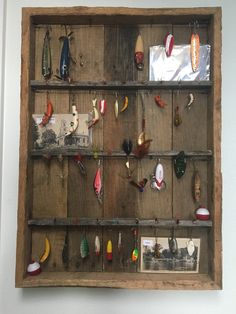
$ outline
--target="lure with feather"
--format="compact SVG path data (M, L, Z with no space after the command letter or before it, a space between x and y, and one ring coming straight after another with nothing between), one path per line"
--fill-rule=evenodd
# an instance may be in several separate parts
M99 159L98 166L94 179L93 185L95 193L100 204L102 204L102 181L101 170L100 161Z

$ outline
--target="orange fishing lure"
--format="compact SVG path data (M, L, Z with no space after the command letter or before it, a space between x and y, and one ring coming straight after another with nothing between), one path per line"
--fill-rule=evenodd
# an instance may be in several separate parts
M191 56L191 63L193 72L196 72L198 70L200 58L200 39L198 34L197 33L193 33L191 36L190 52Z

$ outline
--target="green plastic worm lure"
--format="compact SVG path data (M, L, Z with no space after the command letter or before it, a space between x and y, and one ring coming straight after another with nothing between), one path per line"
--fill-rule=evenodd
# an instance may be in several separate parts
M45 80L49 80L52 74L52 67L51 52L50 43L49 30L47 30L45 35L44 40L42 54L42 76L43 76Z

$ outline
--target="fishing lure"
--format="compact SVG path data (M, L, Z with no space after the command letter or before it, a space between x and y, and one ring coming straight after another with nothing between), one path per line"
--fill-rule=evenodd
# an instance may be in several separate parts
M152 176L151 183L151 188L159 191L165 188L166 186L166 184L164 180L164 171L163 166L159 161L156 167L155 172L156 173Z
M191 63L193 72L195 72L198 70L200 58L200 40L199 36L196 32L197 24L197 22L194 22L194 31L191 36L190 47L190 51Z
M181 151L174 159L174 168L176 176L178 179L182 177L184 174L186 169L187 159L186 161L186 156L184 152L185 151Z
M151 142L152 142L152 139L147 139L149 140L145 140L142 144L138 144L134 152L134 154L138 159L139 157L139 159L144 157L144 156L148 154Z
M186 243L186 248L189 255L190 256L192 256L195 251L195 247L194 243L192 239L189 239Z
M152 140L153 139L146 139L145 128L146 121L145 118L145 108L143 96L144 95L140 94L142 105L142 130L138 137L136 151L135 149L134 153L137 158L143 158L144 156L148 154L150 145Z
M161 95L158 95L154 97L156 103L160 108L164 108L166 105L166 104L162 99L160 96Z
M97 100L95 97L92 101L93 107L92 112L91 112L93 116L92 121L91 119L88 123L88 128L90 128L96 124L99 120L99 114L97 108L96 109Z
M132 149L133 145L131 140L129 139L124 139L123 143L122 144L123 151L125 152L128 157L132 151Z
M107 105L106 101L107 100L103 99L99 101L99 109L102 116L104 116L106 111Z
M175 110L174 119L174 124L177 128L182 122L182 119L179 112L179 106L176 106Z
M60 79L63 80L70 80L69 75L70 61L71 57L70 52L70 44L71 36L73 33L74 32L69 32L71 33L67 34L67 30L65 26L65 30L66 34L65 36L62 36L58 39L63 41L61 52L60 61L60 66L59 70L60 76L56 76Z
M95 240L95 252L96 256L99 256L100 254L100 248L101 248L100 244L100 240L98 236L99 235L96 235Z
M126 95L125 98L123 106L121 110L119 111L122 112L123 112L127 109L129 101L128 102L128 98Z
M120 254L122 247L122 235L120 231L118 234L118 243L117 248L118 246L118 251Z
M76 162L79 167L79 169L82 175L86 176L87 172L85 167L83 163L82 162L82 156L79 154L73 157L73 158L75 162Z
M102 179L101 174L100 159L98 162L98 166L94 179L93 185L95 193L100 204L102 204Z
M139 253L137 245L137 230L135 229L133 230L134 240L134 248L132 252L131 259L134 263L135 262L138 260Z
M137 69L139 70L143 70L144 66L144 52L143 41L141 35L142 34L139 34L136 41L135 50L135 55L134 57Z
M119 112L119 108L118 99L116 98L114 105L114 111L116 120L118 117Z
M199 202L200 201L201 191L201 181L200 176L198 171L195 171L193 178L193 198L195 202Z
M168 238L168 243L170 251L173 255L177 255L178 251L178 244L174 234L174 230L173 229L172 236L171 238Z
M112 241L110 240L108 240L107 244L106 253L106 257L107 261L112 261L113 257L112 246Z
M42 126L44 126L49 123L49 121L53 113L53 107L52 103L48 97L47 102L47 108L46 112L45 112L41 122L39 125Z
M78 127L79 123L79 115L77 109L75 105L72 105L72 122L71 120L68 132L65 133L65 137L66 136L70 135L75 132Z
M125 165L128 170L128 178L130 178L131 177L130 170L129 156L132 151L132 147L133 145L131 140L129 139L124 139L123 143L122 144L123 151L126 153L127 160Z
M133 180L131 180L129 181L131 185L136 186L134 187L138 188L139 191L142 192L144 191L144 188L147 182L148 182L147 178L143 178L142 180L138 182L138 183Z
M87 239L84 237L83 237L80 244L80 254L82 259L86 258L89 254L89 245Z
M169 33L165 36L164 41L164 43L166 55L168 57L170 57L173 49L174 43L174 38L172 34L170 33Z
M42 54L42 76L43 76L45 80L49 80L51 78L52 72L52 67L51 52L50 43L49 30L47 30L45 35L44 40Z
M189 96L189 101L187 105L186 104L186 109L190 110L195 99L192 93L190 93Z

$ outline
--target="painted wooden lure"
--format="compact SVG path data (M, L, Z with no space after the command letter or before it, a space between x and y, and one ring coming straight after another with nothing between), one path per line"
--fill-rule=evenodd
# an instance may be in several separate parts
M42 76L43 76L45 80L49 80L51 78L52 72L52 63L51 54L50 41L49 30L47 30L45 35L44 40L42 54Z
M185 173L187 162L186 156L184 152L185 151L181 151L174 159L174 167L175 173L177 178L180 179Z
M168 57L170 57L173 49L174 43L174 38L172 34L170 33L169 33L165 36L164 41L164 43L166 55Z
M92 118L88 123L88 128L90 128L96 124L99 120L99 114L96 106L97 104L97 99L96 98L92 99L92 107L93 105L91 113L93 117Z
M70 123L69 129L65 134L65 136L68 136L75 132L78 127L79 123L79 115L77 109L75 105L72 105L72 121Z
M201 193L201 181L200 176L198 171L195 171L193 177L193 198L195 202L199 202L200 201Z
M113 258L112 243L112 241L110 240L108 240L106 250L106 257L107 261L111 262Z
M177 106L175 107L174 120L174 124L177 128L182 122L182 120L179 110L179 106Z
M52 117L53 111L53 106L51 101L48 96L47 103L47 108L46 112L45 112L41 122L39 125L42 127L42 126L46 126L49 122L50 118Z
M104 116L107 108L107 103L105 99L101 99L99 102L99 110L102 116Z
M137 261L139 256L139 252L137 242L137 230L135 229L133 230L134 242L134 248L132 252L131 259L134 263L135 262Z
M102 182L101 167L101 163L99 159L98 164L98 166L94 179L93 185L95 193L100 204L102 204Z
M86 237L83 237L80 244L80 254L82 259L86 258L89 254L89 245L87 240Z
M143 41L141 35L142 34L139 34L136 41L135 50L135 55L134 57L137 69L139 70L143 70L144 66L144 52Z
M59 38L60 41L63 41L61 52L60 61L59 73L60 75L56 77L62 80L66 80L70 81L69 71L70 69L70 62L71 58L70 49L70 44L71 36L73 33L74 32L70 32L68 35L67 33L67 29L65 26L65 31L66 35Z
M98 256L100 255L101 248L99 236L97 234L95 237L95 255Z
M191 63L193 72L195 72L198 70L200 58L200 39L198 34L196 31L197 26L197 22L194 22L194 30L191 36L190 45L190 51Z

